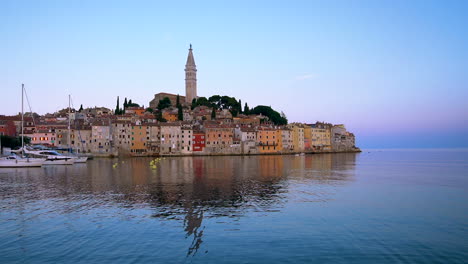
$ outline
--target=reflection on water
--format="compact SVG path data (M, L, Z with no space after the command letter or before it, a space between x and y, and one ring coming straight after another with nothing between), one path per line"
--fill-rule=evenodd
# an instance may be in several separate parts
M149 158L117 159L96 159L85 164L22 169L0 169L0 263L265 263L465 263L468 258L468 191L468 151L367 151L360 154L328 154L297 156L201 157L164 158L151 167Z
M102 209L97 216L99 219L115 217L115 210L103 210L111 208L123 208L129 217L153 218L162 221L181 221L185 238L191 241L186 253L189 257L197 253L204 240L203 236L206 227L203 223L206 219L217 218L239 219L250 212L257 213L269 213L281 211L287 201L293 199L300 201L307 199L317 202L322 202L333 198L333 192L328 192L324 189L342 185L354 180L354 168L356 161L356 154L327 154L301 156L197 157L167 158L158 161L155 168L150 166L151 158L115 159L98 159L90 161L86 164L77 164L73 166L49 166L40 168L0 170L0 192L1 210L8 213L7 220L23 225L38 217L54 217L58 215L88 214L97 209ZM149 210L149 215L131 214L143 208Z

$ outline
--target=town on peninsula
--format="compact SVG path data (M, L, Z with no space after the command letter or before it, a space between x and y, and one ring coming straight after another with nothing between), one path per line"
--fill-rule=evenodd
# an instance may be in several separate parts
M39 115L34 113L25 114L22 128L22 115L8 116L0 115L0 132L4 145L23 135L31 145L41 145L53 148L71 149L75 152L101 157L128 156L241 155L321 153L340 152L357 152L361 150L355 146L355 135L347 130L343 124L333 124L325 122L305 123L289 123L284 113L280 113L268 106L261 105L251 108L245 103L233 97L217 95L206 97L197 97L197 69L191 44L190 46L185 67L185 95L181 95L162 92L156 94L146 107L125 98L122 105L118 96L115 109L99 107L73 109L69 107L52 114Z

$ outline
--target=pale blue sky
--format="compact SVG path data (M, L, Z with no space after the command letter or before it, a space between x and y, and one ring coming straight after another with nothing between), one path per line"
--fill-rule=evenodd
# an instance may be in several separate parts
M311 122L318 120L344 124L357 135L359 147L468 147L468 1L254 1L89 1L0 1L0 85L2 92L0 114L13 114L20 111L20 85L25 83L34 111L41 113L52 112L67 106L67 95L71 93L75 105L115 107L116 96L132 98L134 102L147 105L156 92L184 93L184 67L189 43L193 44L198 71L198 93L200 97L216 94L235 96L251 106L263 104L285 112L290 121Z

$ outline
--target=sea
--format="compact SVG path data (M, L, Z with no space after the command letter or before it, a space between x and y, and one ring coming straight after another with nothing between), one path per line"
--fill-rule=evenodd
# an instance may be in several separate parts
M357 153L291 155L141 158L96 158L84 164L35 168L0 169L0 263L298 263L468 263L468 149L372 149Z

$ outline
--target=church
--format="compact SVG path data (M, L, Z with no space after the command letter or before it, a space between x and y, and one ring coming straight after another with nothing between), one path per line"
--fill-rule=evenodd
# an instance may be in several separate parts
M188 55L185 67L185 96L179 95L180 102L189 105L191 104L193 99L197 97L197 80L196 76L197 72L196 66L193 54L192 45L190 44L189 52ZM158 105L159 101L166 97L170 99L172 107L176 105L176 101L177 95L168 93L159 93L154 95L154 99L150 101L149 106L151 108L156 109Z

